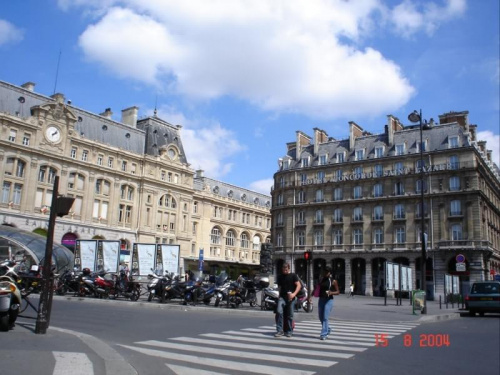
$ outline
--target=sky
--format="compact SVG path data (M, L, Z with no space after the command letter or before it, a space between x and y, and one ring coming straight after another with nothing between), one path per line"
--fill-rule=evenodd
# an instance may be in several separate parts
M63 93L75 106L96 113L112 108L114 120L120 121L122 109L139 106L139 117L151 116L156 108L159 117L174 125L182 125L182 140L188 161L193 169L203 169L206 176L269 195L273 176L278 169L278 159L286 155L286 143L295 141L298 129L313 137L313 128L320 128L336 139L347 139L350 120L373 134L383 133L389 113L408 125L407 115L414 110L422 110L422 118L429 120L449 111L469 111L469 122L478 126L478 138L486 141L496 163L500 166L500 12L498 0L127 0L25 0L3 2L0 11L0 80L19 85L29 81L36 83L35 91L48 96L56 92Z

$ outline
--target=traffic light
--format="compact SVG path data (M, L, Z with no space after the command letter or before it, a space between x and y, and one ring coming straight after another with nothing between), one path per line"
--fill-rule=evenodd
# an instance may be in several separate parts
M304 254L304 259L307 261L312 260L312 254L313 256L312 251L305 251Z

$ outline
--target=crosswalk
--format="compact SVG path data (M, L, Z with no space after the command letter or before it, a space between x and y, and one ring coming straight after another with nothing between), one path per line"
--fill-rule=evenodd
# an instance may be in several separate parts
M383 335L384 339L389 340L418 326L414 323L378 323L351 321L337 321L331 322L332 333L326 341L319 341L320 323L312 321L296 322L293 338L274 338L275 326L264 326L230 330L219 333L207 333L192 337L185 336L170 338L166 341L151 340L134 342L133 345L118 345L126 349L163 360L172 373L182 375L195 373L203 375L214 375L231 374L232 371L256 374L311 375L318 371L335 365L341 361L351 359L356 355L376 345L375 335Z

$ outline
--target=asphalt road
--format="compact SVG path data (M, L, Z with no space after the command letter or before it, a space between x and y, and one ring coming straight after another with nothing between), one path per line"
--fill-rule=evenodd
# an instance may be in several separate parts
M263 312L258 309L242 310L197 307L185 308L176 304L168 306L155 303L132 303L125 301L114 301L54 299L49 333L43 340L38 334L19 344L19 350L25 350L28 358L44 363L42 352L54 345L49 334L55 328L84 334L86 345L65 336L54 346L58 355L65 350L84 353L92 363L94 374L110 374L102 358L106 346L117 353L120 361L130 365L130 369L139 374L206 374L247 374L251 372L294 374L288 368L300 374L417 374L459 375L463 374L500 375L500 320L498 315L471 318L466 316L432 323L359 321L351 319L334 320L334 335L324 342L318 340L319 329L316 312L309 314L303 312L296 314L297 326L295 336L290 339L274 339L274 317L271 311ZM42 368L32 366L37 362L25 361L22 368L26 371ZM38 375L52 374L49 364ZM29 319L21 318L20 323L30 323ZM376 346L376 334L380 340Z

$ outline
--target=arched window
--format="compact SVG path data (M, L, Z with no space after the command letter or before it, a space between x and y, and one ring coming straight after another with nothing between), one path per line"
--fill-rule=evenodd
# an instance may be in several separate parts
M72 172L69 174L68 181L68 189L77 190L83 191L85 187L85 176L76 172Z
M11 157L9 157L6 161L5 169L4 171L5 175L10 176L20 177L20 178L24 177L26 167L26 163L23 161L19 159Z
M169 194L165 194L161 197L160 198L158 203L159 207L170 208L175 209L177 205L176 200Z
M96 180L95 189L95 193L100 195L109 196L110 194L110 186L111 186L109 181L102 179L98 179Z
M128 185L122 185L120 188L120 197L123 201L124 200L132 201L134 197L134 189L132 186Z
M261 239L260 236L256 235L253 238L253 250L260 250Z
M52 184L54 183L55 177L57 175L57 171L55 168L46 166L41 166L39 170L38 177L38 182Z

